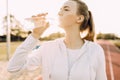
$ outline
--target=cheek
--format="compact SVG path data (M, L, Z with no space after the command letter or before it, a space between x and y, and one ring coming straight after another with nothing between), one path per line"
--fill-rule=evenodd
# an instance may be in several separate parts
M75 23L75 16L73 15L67 15L66 17L65 15L64 21L67 23L71 24Z
M66 25L71 25L75 23L75 16L70 14L71 15L66 15L62 16L60 21L61 25L68 26Z

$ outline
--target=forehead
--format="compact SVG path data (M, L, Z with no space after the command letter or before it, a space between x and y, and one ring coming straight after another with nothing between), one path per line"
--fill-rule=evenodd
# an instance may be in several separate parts
M77 3L74 1L66 1L63 5L63 7L67 6L67 7L76 9L77 7Z

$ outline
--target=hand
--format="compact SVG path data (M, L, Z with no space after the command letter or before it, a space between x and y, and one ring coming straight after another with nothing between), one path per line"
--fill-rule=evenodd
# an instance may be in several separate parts
M32 16L32 21L34 24L35 28L33 30L32 36L38 39L42 34L49 26L49 22L46 22L46 18L44 17L49 13L41 13L43 14L39 14L35 16Z

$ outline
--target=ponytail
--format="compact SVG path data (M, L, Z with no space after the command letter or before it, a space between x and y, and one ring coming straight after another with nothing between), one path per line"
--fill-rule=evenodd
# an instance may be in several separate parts
M94 41L95 32L93 19L92 15L90 11L88 11L89 13L89 18L87 22L86 21L86 26L85 26L88 30L88 31L87 35L82 39L85 39L90 41Z
M82 38L90 41L94 41L95 32L93 18L91 13L88 9L88 6L81 0L71 0L76 2L78 6L76 7L78 7L77 10L77 14L79 15L83 15L84 17L84 21L81 23L80 28L80 32L82 36L82 32L83 34L86 30L87 31L87 35L85 35L85 37L80 36L82 37Z

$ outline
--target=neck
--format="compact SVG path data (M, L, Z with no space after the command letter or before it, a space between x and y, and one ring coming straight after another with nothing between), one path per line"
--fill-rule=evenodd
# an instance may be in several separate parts
M66 33L64 42L65 42L67 48L74 49L79 49L84 43L84 42L80 36L80 31L79 30L69 29L71 30L67 30Z

